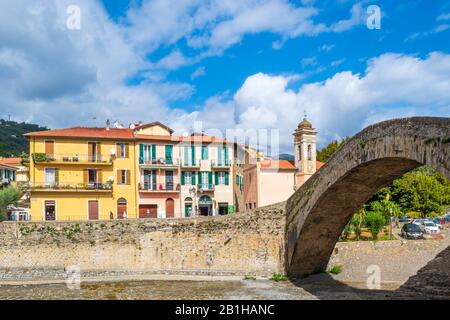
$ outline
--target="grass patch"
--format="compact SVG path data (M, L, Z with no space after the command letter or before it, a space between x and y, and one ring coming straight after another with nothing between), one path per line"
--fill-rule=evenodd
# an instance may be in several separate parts
M289 280L287 279L289 278L285 275L277 273L274 273L270 280L272 280L276 282L285 281Z
M343 269L342 265L333 265L328 271L329 273L334 274L336 275L341 273Z

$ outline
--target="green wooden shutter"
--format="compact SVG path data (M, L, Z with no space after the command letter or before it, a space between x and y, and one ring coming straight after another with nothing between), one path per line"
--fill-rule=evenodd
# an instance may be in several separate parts
M185 185L185 172L181 172L181 185Z
M224 164L227 165L229 164L229 159L228 157L229 153L229 149L228 147L224 147Z
M196 184L196 177L195 172L192 172L191 175L191 180L192 178L191 184L195 186Z
M211 185L213 184L212 173L213 172L208 172L208 184Z
M168 164L173 164L173 146L171 145L166 145L165 148L165 162Z
M225 185L227 185L228 187L229 183L229 173L227 172L225 172Z
M202 160L208 160L208 147L206 146L202 146Z
M193 146L191 146L191 152L192 160L191 158L192 162L192 164L194 167L196 163L195 156L195 147Z
M184 163L185 165L189 165L189 151L188 146L184 146Z
M215 174L215 185L219 185L219 172L216 171Z
M198 184L202 185L200 184L204 183L202 181L202 172L199 171L198 174Z
M217 157L218 165L221 166L222 164L222 146L219 145L217 148L218 155Z
M144 164L144 146L145 145L141 144L139 146L139 162L140 164Z
M156 160L156 146L154 143L152 146L152 161Z
M58 184L59 184L59 170L57 167L55 170L55 183Z

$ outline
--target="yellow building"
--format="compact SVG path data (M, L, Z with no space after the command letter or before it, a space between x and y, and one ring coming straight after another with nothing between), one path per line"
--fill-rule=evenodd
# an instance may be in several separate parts
M30 141L31 220L35 221L46 220L93 220L128 217L135 218L137 213L136 181L136 150L134 140L133 130L129 129L97 128L76 128L30 133L26 135Z

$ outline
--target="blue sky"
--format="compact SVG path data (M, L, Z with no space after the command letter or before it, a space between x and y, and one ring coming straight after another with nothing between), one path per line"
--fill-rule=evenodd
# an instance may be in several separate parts
M11 115L13 119L40 123L53 128L78 125L89 126L102 124L108 119L126 124L136 121L163 121L180 133L197 128L200 122L202 129L238 132L259 129L279 129L281 151L289 152L292 144L291 134L305 112L319 131L320 144L355 133L370 123L390 118L419 115L450 116L450 3L446 1L406 0L402 1L260 0L239 1L235 0L181 0L176 2L164 0L77 0L45 1L17 0L0 3L0 82L5 92L0 99L0 114ZM367 29L367 8L371 5L378 5L382 14L380 31ZM80 8L81 25L79 30L67 30L68 6L73 4Z

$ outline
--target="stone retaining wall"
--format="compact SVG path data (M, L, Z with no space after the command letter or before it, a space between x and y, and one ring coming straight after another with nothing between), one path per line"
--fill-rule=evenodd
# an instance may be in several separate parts
M60 270L73 265L80 267L82 271L94 273L103 272L128 272L166 274L239 275L254 275L267 276L277 272L283 272L283 264L284 214L282 205L259 209L253 212L222 217L163 220L135 220L92 222L50 222L28 223L0 223L0 269L11 275L11 270L31 270L30 275L40 270Z

